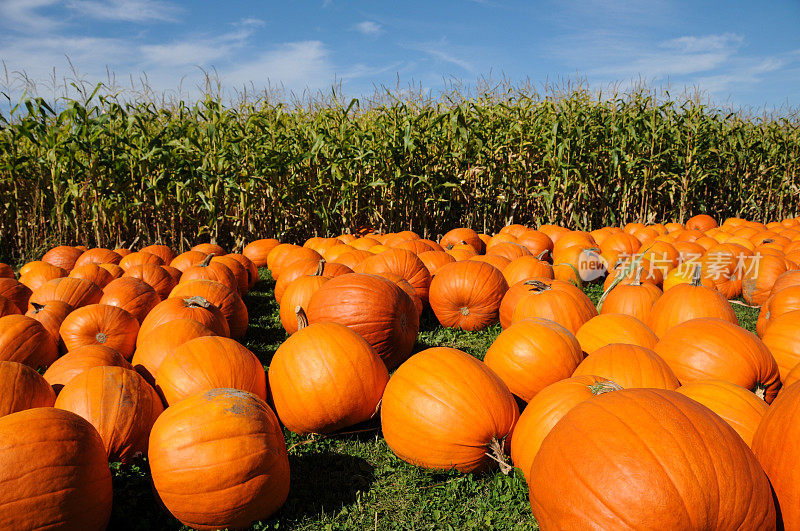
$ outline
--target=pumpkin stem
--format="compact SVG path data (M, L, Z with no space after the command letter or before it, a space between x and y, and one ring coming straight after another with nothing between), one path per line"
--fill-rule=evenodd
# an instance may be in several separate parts
M691 285L696 286L694 287L701 286L701 280L702 268L701 264L697 264L694 270Z
M103 344L107 341L108 337L105 333L100 332L96 334L96 339L98 343Z
M537 259L543 261L545 256L547 255L549 251L548 250L544 250L536 256Z
M460 313L465 316L469 315L470 313L469 308L467 307L463 307L460 309Z
M766 386L760 383L757 383L753 391L755 395L763 400L765 400L766 392Z
M298 331L310 325L309 324L308 319L303 309L299 304L295 308L295 312L298 324Z
M639 267L637 267L633 281L632 280L631 285L640 286L642 285L641 278L643 269L640 265Z
M776 240L769 238L767 238L761 241L762 244L769 243L774 243L775 241Z
M184 299L185 307L192 308L209 308L212 304L207 300L200 296L192 296Z
M198 264L198 266L203 267L208 267L212 259L215 255L214 253L210 253L204 260Z
M497 437L493 437L491 441L487 446L489 451L484 454L494 461L498 463L500 469L503 474L507 475L515 468L507 462L504 449L505 437L499 440Z
M327 261L323 258L319 260L319 262L317 268L313 274L313 276L322 276L326 262Z
M612 381L608 380L604 381L598 382L588 386L591 392L596 396L602 394L613 391L618 391L623 389L621 386Z
M45 307L45 305L39 303L33 302L28 303L33 307L33 314L37 314L42 311Z
M535 279L531 279L524 282L525 285L531 286L531 289L528 291L537 292L543 292L552 288L546 283L540 280Z

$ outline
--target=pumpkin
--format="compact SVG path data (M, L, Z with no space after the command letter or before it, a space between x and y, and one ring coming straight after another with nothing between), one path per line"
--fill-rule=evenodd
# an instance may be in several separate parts
M115 264L100 264L99 267L108 271L111 275L113 280L122 277L124 274L124 270L119 266Z
M512 315L517 303L521 297L527 293L532 285L529 281L534 281L536 278L530 278L516 283L510 286L503 297L498 311L500 325L505 329L511 326ZM545 280L542 276L542 280Z
M786 264L783 258L778 256L758 254L746 260L743 274L742 295L747 304L759 306L765 303L777 279L783 274L787 272Z
M301 259L318 261L323 258L320 253L312 249L291 244L281 244L273 249L270 253L270 258L268 260L268 265L273 279L277 280L279 277L283 268Z
M656 389L622 389L581 402L564 415L543 441L530 471L530 497L533 513L542 529L609 529L620 528L641 529L653 527L679 529L774 529L776 516L769 483L753 454L745 443L727 423L707 408L676 392ZM602 458L598 458L598 448L602 449Z
M613 343L595 350L577 367L573 375L593 375L602 377L613 381L624 388L653 388L673 390L679 387L680 383L678 379L667 363L655 352L648 348L630 344Z
M452 249L456 244L465 243L471 246L479 255L485 251L485 245L476 232L469 228L457 228L449 231L440 239L439 244L445 249Z
M430 273L421 260L413 252L403 249L391 249L368 258L356 266L355 273L371 274L394 273L406 279L414 288L417 294L423 302L428 300L431 281Z
M237 261L243 267L246 272L247 278L247 290L252 289L259 280L259 274L256 265L248 258L242 254L233 253L226 255L226 257Z
M214 256L210 259L212 264L216 263L224 265L232 272L237 282L238 292L243 296L248 292L250 279L248 270L237 260L229 255L223 256Z
M144 339L136 349L131 362L133 366L151 385L155 385L156 374L163 360L176 351L178 347L195 338L218 335L205 325L195 320L183 319L174 319L157 326L149 331Z
M131 358L134 352L137 335L139 331L139 325L136 319L124 309L104 304L95 304L76 309L65 318L60 328L60 335L67 351L71 351L86 345L100 344L115 350L127 359Z
M800 271L796 270L791 270L784 273L777 278L774 283L772 288L771 295L773 295L780 291L784 288L790 286L800 285Z
M280 244L279 240L271 239L260 239L246 245L241 253L253 262L255 266L259 268L267 266L267 257L273 248Z
M514 428L511 440L511 456L513 464L522 471L527 483L531 481L530 475L531 467L544 439L563 416L577 404L601 394L622 389L618 384L596 376L573 376L548 385L533 397L522 412Z
M97 366L84 371L71 379L61 390L55 402L55 407L72 412L86 419L96 428L104 444L109 461L128 463L141 456L146 454L149 435L153 424L163 410L161 400L153 388L137 373L131 369L115 366Z
M199 263L200 263L208 257L208 253L203 253L199 251L193 251L189 250L175 257L168 265L183 272Z
M376 275L354 273L339 276L328 281L313 294L309 302L306 312L310 323L327 322L335 322L347 326L359 334L373 347L390 370L397 366L410 356L419 330L419 317L413 302L403 290L391 281Z
M444 250L438 243L435 248L431 243L420 239L418 240L409 240L398 243L391 248L398 249L402 249L407 250L417 255L423 252L438 250Z
M750 446L759 424L769 407L766 402L747 389L723 380L698 380L681 386L676 391L706 406L728 423L741 437Z
M543 278L554 279L553 267L548 263L542 260L540 256L522 256L510 262L502 271L508 285L512 286L518 282L532 278Z
M520 224L510 224L500 229L499 234L507 234L515 238L520 236L526 232L530 229L524 225ZM560 227L555 227L557 228L560 229Z
M230 388L249 392L266 401L266 376L262 364L254 354L235 340L216 336L204 336L189 340L178 347L175 351L164 358L156 372L156 388L161 392L166 404L171 405L189 397L217 388Z
M623 314L631 316L644 323L649 323L653 305L662 295L661 289L649 282L642 282L639 276L642 270L638 269L637 275L630 283L622 282L606 293L599 304L600 314Z
M298 322L295 309L299 306L305 311L313 294L326 282L332 277L323 275L324 267L324 262L320 261L316 269L312 275L307 275L296 278L288 285L284 292L280 302L279 314L282 326L286 332L290 335L297 331ZM284 274L281 278L285 278Z
M147 315L162 300L151 286L139 278L131 277L122 277L111 282L104 289L99 303L105 305L116 306L125 310L136 318L140 325Z
M94 263L98 264L107 263L119 264L122 258L120 255L109 249L101 248L93 248L82 253L75 263L75 267L87 264Z
M48 366L58 358L58 350L52 338L43 325L33 318L22 315L8 315L0 319L0 361L12 361L25 364L35 369Z
M666 361L683 384L697 380L718 379L730 382L750 390L768 403L774 399L780 386L780 375L777 363L764 343L754 334L727 321L713 318L698 318L683 323L671 329L661 337L655 348L656 352Z
M44 305L51 301L60 301L65 303L76 309L91 304L97 304L103 296L103 292L93 283L87 280L67 277L51 280L43 285L30 295L29 303Z
M298 308L299 330L279 347L271 361L268 374L270 390L279 419L291 431L302 434L313 433L330 433L370 419L376 415L389 377L386 367L372 347L361 336L339 323L322 323L306 326L305 317L302 310Z
M16 278L13 269L9 265L4 263L0 263L0 278L7 278L14 279Z
M800 447L797 443L800 437L800 384L793 384L782 392L765 413L753 438L752 448L760 463L769 478L777 500L778 510L781 519L782 529L800 529L800 506L797 502L800 497L800 468L796 465L800 459Z
M2 296L14 303L20 311L20 313L24 313L27 309L28 304L32 294L32 290L15 279L0 278L0 296ZM57 279L54 281L58 281L62 279Z
M412 300L417 311L417 315L421 316L424 308L422 300L418 296L413 287L409 284L407 280L393 273L386 272L379 275L397 284Z
M733 309L724 296L714 289L700 285L701 273L701 267L698 266L695 270L692 283L677 285L663 294L654 304L647 324L657 337L663 337L668 330L687 321L698 318L719 318L738 326L738 319Z
M74 413L49 407L27 409L0 418L0 508L0 529L78 529L87 531L104 530L109 522L112 506L112 480L101 438L91 424Z
M439 269L448 264L456 261L455 258L446 252L440 251L427 251L418 255L418 257L423 263L430 273L431 277L435 276Z
M180 283L184 283L195 280L199 280L214 281L222 284L239 294L239 282L231 269L224 264L217 262L211 262L215 255L209 254L201 262L183 270Z
M51 249L43 256L41 261L45 262L65 270L69 272L73 269L77 260L84 252L72 246L58 246Z
M101 345L86 345L67 353L56 360L44 373L43 377L58 395L62 388L76 376L91 368L99 366L114 366L131 369L131 364L114 349Z
M509 242L507 243L503 243L492 247L490 251L487 251L487 254L490 254L504 257L511 261L512 261L522 256L526 256L531 255L530 251L525 247L516 243Z
M620 343L636 345L650 349L654 347L658 340L654 333L643 323L635 317L623 314L606 313L594 317L582 325L575 335L583 351L589 354L600 348L613 343Z
M500 271L503 272L505 268L510 263L509 259L502 256L489 254L491 255L477 255L468 259L472 261L477 261L484 262L488 264L493 266Z
M195 251L202 252L206 254L213 254L219 256L227 254L227 252L224 248L217 244L213 243L202 243L194 246L189 250Z
M121 259L118 265L125 271L134 266L139 266L147 264L156 265L160 266L165 264L164 260L159 256L145 251L141 251L137 252L131 253Z
M295 280L303 276L311 275L324 276L329 278L353 272L349 267L336 263L328 262L324 259L318 260L299 260L285 267L280 277L275 283L274 292L276 301L280 304L282 300L283 295L290 284Z
M524 247L534 256L547 256L553 249L553 242L547 234L536 230L531 229L524 232L517 237L516 243Z
M395 371L385 389L381 409L382 431L387 444L400 459L422 467L436 469L456 469L463 472L486 470L495 464L490 455L503 462L504 444L519 415L517 404L505 383L484 363L461 351L445 347L435 347L417 353ZM510 465L504 464L503 468L508 471Z
M113 251L120 255L123 258L129 255L129 254L133 254L133 250L128 248L120 247L113 249Z
M569 377L584 358L583 353L575 337L561 325L545 319L534 318L518 322L499 334L487 351L484 360L485 364L497 374L506 384L512 393L528 403L542 389L555 382Z
M67 276L67 273L64 269L43 262L30 269L25 273L20 275L19 282L25 285L32 291L36 289L48 281L57 278ZM14 278L13 276L8 278Z
M337 263L346 266L352 270L360 263L374 254L366 250L354 250L341 255L337 259ZM449 257L446 253L441 253L444 254Z
M144 247L139 251L146 252L157 256L162 259L162 264L169 264L175 259L176 255L174 251L168 246L159 244L155 244Z
M43 305L36 303L30 303L30 309L24 315L31 317L41 323L47 331L54 343L60 350L64 350L64 346L60 336L60 327L64 320L73 310L72 306L60 301L50 301Z
M587 296L578 288L565 282L556 280L535 279L526 282L528 289L526 293L520 297L512 313L512 324L524 319L532 317L538 317L552 320L562 325L573 334L586 322L598 314L596 309Z
M129 267L122 277L130 277L139 279L152 287L161 300L166 299L171 291L177 284L171 275L161 266L150 264L138 265Z
M170 266L161 266L173 279L176 285L178 284L182 275L182 271L174 267Z
M178 297L165 299L153 308L142 323L137 340L137 348L141 348L150 333L158 327L171 321L184 319L193 320L207 327L217 335L224 337L230 337L230 331L227 320L221 310L204 298L199 296L191 296L187 297Z
M474 331L483 329L498 321L500 304L508 288L505 278L499 270L487 263L470 261L465 261L446 265L440 269L431 284L430 297L430 305L442 326Z
M785 379L788 374L800 361L800 310L793 310L772 319L763 336L762 340L777 363L781 379Z
M718 227L716 220L710 216L706 214L699 214L692 217L686 222L685 227L688 230L699 230L704 232L708 230L713 228Z
M22 313L16 304L0 294L0 317L8 315L13 315Z
M259 397L243 391L230 389L214 389L182 401L166 409L156 421L150 435L148 458L155 488L167 509L185 525L197 529L248 528L252 522L268 518L282 506L289 493L289 464L283 434L274 413Z
M237 292L220 283L206 280L195 280L193 281L179 284L174 288L169 297L186 299L195 296L203 298L219 309L227 321L231 338L238 339L244 336L247 330L249 317L248 311L242 299Z
M771 320L781 315L790 311L800 310L800 285L793 285L773 293L761 307L758 318L757 325L757 332L759 336L763 336Z
M68 274L69 278L74 278L87 280L93 283L101 290L112 281L115 279L113 274L107 269L97 264L92 263L76 267Z
M47 381L35 370L26 365L11 361L0 361L0 417L28 409L40 407L52 407L55 400L55 393Z

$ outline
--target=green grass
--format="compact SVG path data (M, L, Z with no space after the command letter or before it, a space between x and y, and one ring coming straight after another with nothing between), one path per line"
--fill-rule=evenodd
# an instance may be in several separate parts
M347 433L330 436L299 436L285 430L291 470L291 490L286 504L272 519L256 524L255 529L503 529L538 528L529 506L527 486L519 470L507 477L498 471L480 475L461 474L453 471L429 471L408 464L395 457L380 435L378 419L349 429ZM114 507L110 529L180 529L182 525L160 506L151 484L147 462L131 466L112 465L114 481ZM250 327L244 342L267 366L277 348L287 337L280 324L272 289L274 284L262 270L262 281L248 294L246 301L250 314ZM498 324L480 332L462 332L439 327L431 313L425 313L421 320L421 329L415 351L434 346L447 346L461 349L481 359L501 329ZM733 305L743 327L754 331L757 309ZM602 293L601 285L589 285L585 290L595 303Z

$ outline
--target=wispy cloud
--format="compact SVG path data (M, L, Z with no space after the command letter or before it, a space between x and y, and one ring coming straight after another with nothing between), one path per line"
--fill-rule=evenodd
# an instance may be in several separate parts
M72 0L67 3L67 7L89 17L100 20L107 20L131 22L160 21L174 21L181 11L177 6L163 1L155 0Z
M358 32L368 36L376 36L380 35L383 31L382 26L376 22L370 21L363 21L357 24L353 27Z
M457 52L453 51L452 47L446 39L443 38L437 41L433 41L417 43L406 46L411 49L422 52L438 61L454 65L465 71L472 73L476 72L475 66L469 61L465 59Z
M56 5L61 0L2 0L0 3L0 25L17 30L28 30L51 31L62 24L53 18L43 15L39 10Z

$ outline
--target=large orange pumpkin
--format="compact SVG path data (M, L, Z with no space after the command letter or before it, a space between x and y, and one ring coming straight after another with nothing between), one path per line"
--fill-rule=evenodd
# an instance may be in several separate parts
M149 435L153 424L164 408L159 397L153 388L137 373L131 369L115 366L98 366L87 370L75 376L61 390L55 403L56 408L67 410L79 415L87 420L96 428L104 443L109 461L127 463L146 454Z
M248 258L242 254L232 253L225 256L236 261L242 265L246 272L248 280L247 289L252 289L259 280L259 274L256 265Z
M750 390L769 403L775 398L780 386L780 375L777 363L766 346L755 334L721 319L709 318L701 318L688 321L672 328L660 338L655 350L669 365L683 384L698 380L711 379L719 379L730 382Z
M749 390L734 384L721 380L698 380L681 386L676 391L704 405L716 413L732 427L750 447L752 443L754 435L762 418L768 409L767 403Z
M196 251L201 252L208 254L213 254L219 256L227 254L227 251L221 246L215 243L203 243L195 245L191 249L192 251Z
M493 464L490 454L502 462L504 443L519 415L517 404L505 383L483 363L462 351L445 347L436 347L417 353L395 371L385 389L381 409L382 429L385 440L392 451L403 460L423 467L437 469L455 469L466 472L489 469Z
M513 394L528 402L541 390L552 383L570 377L584 357L576 338L560 324L544 319L533 318L517 322L499 334L486 353L484 361L507 385Z
M658 340L654 333L643 323L635 317L623 314L605 313L594 317L582 325L575 335L583 351L589 354L600 348L613 343L623 343L641 346L650 349L654 347Z
M368 258L356 266L355 272L359 273L370 274L394 273L407 280L414 288L417 294L424 303L428 300L431 281L430 273L421 260L413 252L403 249L391 249Z
M7 315L18 315L22 313L16 304L0 294L0 317L3 317Z
M177 256L171 247L161 244L155 244L144 247L139 251L144 252L156 255L161 258L163 264L170 264L174 258Z
M20 311L20 313L23 313L27 310L27 306L32 296L32 290L15 279L5 278L0 278L0 295L14 303ZM50 282L57 282L63 279L55 279Z
M164 398L166 404L172 405L191 396L197 395L216 388L230 388L249 392L254 394L263 400L267 398L265 371L261 363L253 353L235 340L214 336L202 336L188 341L179 346L175 351L164 358L157 370L155 379L156 387Z
M521 414L515 426L511 441L511 455L514 465L521 469L526 480L530 482L531 467L544 439L563 416L579 403L604 393L621 389L621 387L613 382L596 376L574 376L554 383L541 390L527 405Z
M538 317L553 320L566 328L574 335L583 324L598 315L596 308L582 290L566 282L555 280L535 279L527 282L528 288L527 292L520 297L513 311L512 318L512 324L524 319L532 317Z
M622 389L584 401L567 412L542 443L531 470L530 496L533 513L542 529L614 529L623 526L630 529L660 528L683 529L774 529L776 516L769 483L748 446L725 421L700 404L673 391L650 389Z
M103 295L98 303L118 307L127 311L141 324L147 315L162 300L151 286L141 279L133 277L123 277L110 282L103 290Z
M42 261L61 268L67 271L71 271L74 267L77 260L83 253L81 250L70 246L59 246L51 249L42 257Z
M64 320L73 310L72 306L60 301L50 301L43 305L36 303L30 303L30 309L24 315L31 317L41 323L45 328L59 350L66 351L60 336L60 327Z
M35 370L26 365L11 361L0 361L0 417L23 410L39 407L52 407L55 400L55 394L49 383Z
M300 277L314 274L324 276L329 278L353 272L350 268L341 264L325 261L324 259L319 261L309 260L299 260L285 267L280 277L276 282L274 290L276 301L280 304L283 296L289 285L295 280Z
M239 294L239 283L233 271L225 264L218 262L211 262L215 255L209 253L204 260L192 266L185 269L181 277L180 283L189 282L195 280L203 280L219 282Z
M390 370L397 366L410 356L419 330L419 318L413 302L409 296L392 281L376 275L353 273L339 276L328 281L311 296L306 312L310 323L327 322L336 322L349 327L359 334L373 347Z
M746 264L744 268L742 290L742 294L745 301L749 304L759 306L765 303L777 279L787 271L786 263L782 257L763 254L757 254L745 261Z
M480 254L485 251L485 245L476 232L469 228L456 228L447 232L438 243L445 249L450 249L455 245L462 243L466 243L473 247L476 252Z
M152 309L141 325L137 341L137 348L142 347L149 334L158 327L171 321L186 319L195 321L207 327L217 335L224 337L230 337L230 331L227 320L219 308L200 296L189 296L187 297L178 297L165 299Z
M437 318L442 326L472 331L483 329L498 321L500 304L509 287L501 271L488 263L472 261L464 261L446 265L439 270L431 283L430 304Z
M151 264L140 265L132 266L125 271L123 277L131 277L139 279L151 286L162 300L167 298L171 290L178 284L163 266Z
M282 326L286 332L290 335L297 331L298 327L296 308L299 307L305 311L312 296L330 277L323 274L324 266L321 261L312 275L307 275L296 278L287 286L280 301L279 314ZM287 276L282 274L281 279Z
M33 291L45 283L53 279L67 276L67 272L61 268L42 262L41 262L20 276L19 281Z
M430 273L431 277L435 276L439 269L448 264L456 261L455 258L446 252L442 251L427 251L418 255L418 257L424 264Z
M632 344L612 343L593 351L587 358L582 361L573 374L577 376L584 375L593 375L609 379L624 388L653 388L673 390L679 387L680 383L668 364L655 352L648 348Z
M361 337L350 329L337 323L319 323L302 327L279 347L271 361L268 374L270 390L278 417L287 428L296 433L330 433L370 419L377 414L383 392L389 378L386 367L372 347ZM304 316L300 313L301 322Z
M235 291L217 282L205 280L194 280L194 281L178 284L170 294L170 298L176 298L187 299L191 297L201 297L217 307L225 317L227 321L231 339L241 339L247 332L249 316L247 308L239 294Z
M164 359L176 351L178 347L195 338L218 335L205 325L197 321L186 319L175 319L162 324L149 331L145 340L137 347L131 362L133 366L151 385L155 385L155 380L157 372Z
M794 310L774 318L765 332L762 339L777 363L780 373L781 379L785 379L788 374L800 361L800 310Z
M20 315L8 315L0 319L0 361L13 361L25 364L35 369L48 366L58 358L58 350L52 338L43 325L31 317Z
M546 278L550 279L554 278L553 268L550 264L542 260L536 256L522 256L509 263L502 271L505 278L509 286L511 286L521 281L533 278Z
M93 283L102 290L108 284L115 279L113 274L107 269L97 264L92 263L74 268L69 274L69 278L75 278L87 280Z
M202 252L189 250L175 257L168 265L183 272L206 259L208 254Z
M75 268L87 264L94 263L98 264L107 263L119 264L122 258L119 254L109 249L103 248L94 248L86 251L75 261Z
M76 309L86 305L98 303L104 294L93 282L83 279L66 277L52 280L46 283L31 294L29 303L37 303L41 305L45 305L49 302L54 300L63 302Z
M154 424L150 437L148 455L154 486L167 509L185 525L197 529L248 528L252 522L268 518L282 506L289 493L289 465L285 442L276 416L263 400L247 392L230 389L214 389L182 401L166 409Z
M256 267L265 267L267 264L267 257L273 248L281 243L275 239L261 239L247 244L241 253L253 262Z
M131 314L119 307L102 304L94 304L77 309L68 315L64 320L60 328L60 335L68 352L83 346L98 344L114 349L127 359L131 358L135 349L136 339L139 329L139 324Z
M48 368L43 377L57 394L68 383L75 377L89 369L99 366L116 366L128 369L132 368L130 363L114 349L101 345L87 345L78 348L60 357Z
M146 264L156 265L160 266L165 264L164 260L159 256L146 251L140 251L128 254L121 259L118 265L125 271L134 266L140 266Z

